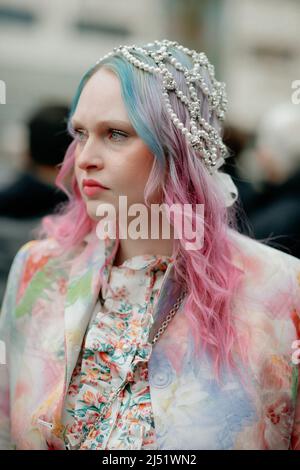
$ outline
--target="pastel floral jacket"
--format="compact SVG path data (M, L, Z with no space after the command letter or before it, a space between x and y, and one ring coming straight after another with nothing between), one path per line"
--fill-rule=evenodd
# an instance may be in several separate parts
M231 230L230 235L236 247L232 260L243 272L243 281L232 305L238 331L250 338L248 375L253 385L253 393L247 392L234 372L224 371L221 385L214 378L211 360L207 355L198 360L194 360L190 330L184 312L184 302L168 327L152 350L148 365L150 391L158 449L223 449L300 450L300 407L299 366L293 358L292 344L300 338L300 260ZM62 257L56 256L56 242L51 239L29 242L19 250L11 267L0 317L0 430L0 449L48 449L50 441L55 448L61 448L62 408L74 368L77 362L85 332L98 297L100 286L99 270L105 259L104 243L90 233L83 245ZM181 286L175 282L174 265L169 263L155 306L155 318L150 335L168 312L180 292Z

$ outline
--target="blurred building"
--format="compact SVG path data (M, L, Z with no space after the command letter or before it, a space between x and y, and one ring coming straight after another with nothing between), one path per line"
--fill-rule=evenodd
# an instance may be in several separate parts
M300 43L299 34L300 12L300 2L296 0L241 0L226 0L226 7L224 11L224 40L222 50L224 76L227 86L230 101L229 118L232 123L242 124L244 128L250 129L254 128L260 116L277 103L291 101L293 81L300 78Z
M15 125L22 122L24 116L43 99L70 100L82 75L96 60L114 47L124 43L138 43L164 37L181 42L189 47L205 51L216 69L217 78L226 82L229 100L227 124L252 132L259 117L277 103L292 99L292 81L299 79L300 61L300 43L299 36L300 0L204 0L109 0L51 0L0 0L0 50L1 62L0 77L7 85L7 104L0 104L0 163L7 160L12 164L25 137Z
M291 101L292 89L292 82L300 78L300 40L299 35L300 13L300 0L165 0L169 14L168 31L170 36L186 43L188 47L205 50L210 61L214 63L216 70L217 78L226 82L229 101L229 107L227 117L229 124L250 131L254 130L258 118L277 103Z
M43 101L70 101L84 72L103 55L114 47L126 42L148 41L156 37L163 37L165 25L161 13L161 2L157 0L132 0L128 1L118 0L67 0L63 1L53 0L0 0L0 55L1 59L0 78L6 85L6 104L0 104L0 164L3 168L3 173L7 179L6 166L19 167L19 154L24 147L27 137L22 125L26 115Z

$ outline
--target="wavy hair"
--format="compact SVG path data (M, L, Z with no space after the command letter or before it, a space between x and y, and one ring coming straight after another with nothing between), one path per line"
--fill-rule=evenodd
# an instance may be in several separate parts
M153 166L144 192L145 202L149 207L151 195L158 188L162 188L163 202L169 206L176 204L204 205L204 243L200 250L185 250L185 238L174 239L173 254L176 278L188 289L184 312L191 325L191 330L194 342L193 350L197 355L209 347L218 379L222 363L237 370L232 351L234 343L239 344L240 339L234 324L231 301L240 283L242 271L233 264L232 257L233 242L230 236L230 230L237 230L237 203L229 208L224 207L223 197L197 153L189 147L183 134L172 122L165 106L159 77L136 68L119 54L105 59L88 70L82 78L73 100L68 121L68 128L71 133L70 119L75 111L81 93L89 78L101 67L105 67L114 72L120 81L123 100L130 120L138 135L150 149L154 156ZM74 173L74 153L76 145L76 138L68 148L56 180L56 186L66 193L69 199L56 213L43 218L37 233L39 238L52 237L57 240L63 251L69 250L81 242L90 231L95 229L96 222L90 219L80 193ZM198 96L201 102L201 115L207 121L223 136L223 127L214 112L210 114L207 97L195 83ZM173 108L181 121L187 128L189 124L189 114L184 104L171 93L170 100ZM170 64L166 65L174 76L179 88L188 96L188 90L183 74ZM192 68L191 57L173 47L172 52L185 67ZM150 65L155 65L152 58L136 52L136 57ZM212 85L206 69L201 66L200 71L210 90ZM240 357L246 362L247 345L240 346ZM65 185L65 180L71 176L70 192ZM192 215L193 220L198 216L193 208Z

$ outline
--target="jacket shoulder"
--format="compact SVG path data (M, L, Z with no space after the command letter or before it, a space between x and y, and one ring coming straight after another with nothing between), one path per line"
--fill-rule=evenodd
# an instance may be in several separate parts
M21 246L15 255L8 274L2 306L3 311L8 304L12 310L12 306L16 306L27 290L34 278L38 280L40 271L46 268L51 260L54 260L54 265L52 271L55 271L55 265L58 269L58 263L61 259L58 255L59 245L52 237L40 240L32 240L27 242Z
M268 344L271 340L282 346L283 350L290 349L292 342L300 337L300 262L297 258L236 232L231 234L235 249L233 262L242 272L242 279L234 298L236 315L249 330L253 338L264 338L263 343Z
M244 312L251 312L251 318L262 319L267 318L272 319L273 324L277 322L279 327L281 321L286 322L291 322L300 336L300 260L286 253L264 244L245 235L231 231L234 248L233 253L233 262L242 272L242 281L236 295L236 299L242 301L244 306Z
M19 253L24 255L27 254L27 256L32 255L36 255L44 253L44 255L50 256L54 256L57 251L58 253L59 246L57 242L54 238L45 238L47 239L37 240L32 240L27 242L23 245L20 248L17 253L17 256Z
M247 267L251 269L251 263L248 262L251 258L253 261L253 266L257 263L274 269L281 268L285 270L291 270L300 273L300 260L297 258L289 254L255 239L231 229L229 231L230 238L235 248L234 257L240 258L242 260L247 264Z

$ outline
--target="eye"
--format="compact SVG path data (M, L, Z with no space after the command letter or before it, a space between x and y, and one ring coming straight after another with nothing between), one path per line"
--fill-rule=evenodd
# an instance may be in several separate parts
M72 137L75 139L76 139L81 142L85 136L83 130L75 128L74 129L71 125L68 129L71 136Z
M122 138L126 138L129 136L121 131L114 129L109 129L109 134L114 135L118 137L119 137L118 139L113 139L111 140L115 140L119 141L120 139L119 138L121 138L122 141Z
M86 137L84 130L78 128L74 128L70 125L68 128L69 133L72 137L80 142L83 142ZM129 136L127 134L119 130L110 128L109 130L108 128L108 134L112 136L112 140L118 142L123 139L125 139Z

